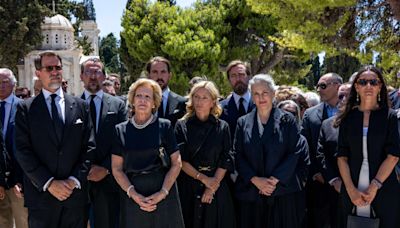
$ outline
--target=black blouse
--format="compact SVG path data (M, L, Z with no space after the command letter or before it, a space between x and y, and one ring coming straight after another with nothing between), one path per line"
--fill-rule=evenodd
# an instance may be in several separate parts
M188 162L197 169L200 167L210 167L214 172L218 167L232 171L233 167L232 157L230 152L231 146L231 140L229 126L225 121L218 119L211 115L206 121L200 121L194 114L194 116L178 121L176 125L175 130L177 141L182 158L182 160Z

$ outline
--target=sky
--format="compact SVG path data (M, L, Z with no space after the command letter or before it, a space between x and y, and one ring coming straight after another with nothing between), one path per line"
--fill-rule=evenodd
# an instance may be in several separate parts
M96 21L100 30L100 37L104 37L110 33L119 38L119 34L122 29L121 26L121 18L126 5L127 0L93 0L93 2L96 14ZM196 0L176 0L177 5L184 7L189 7Z

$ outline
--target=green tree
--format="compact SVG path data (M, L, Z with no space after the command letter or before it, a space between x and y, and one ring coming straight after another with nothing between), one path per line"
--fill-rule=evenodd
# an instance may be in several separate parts
M44 7L36 0L21 0L17 1L13 0L0 0L0 15L1 13L0 22L0 65L16 70L16 64L29 52L41 43L42 39L40 26L43 20L45 15L49 13L46 7Z
M118 43L116 37L111 33L104 37L102 38L100 42L99 53L101 59L105 66L105 68L107 72L120 73L120 69L121 67L119 59L118 48Z

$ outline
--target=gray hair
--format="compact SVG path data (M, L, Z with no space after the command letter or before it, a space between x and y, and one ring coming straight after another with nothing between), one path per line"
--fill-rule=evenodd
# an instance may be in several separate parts
M249 90L251 93L251 88L254 84L258 84L261 83L265 85L272 93L275 93L276 87L275 83L271 76L267 74L256 74L249 82Z
M292 100L285 100L283 101L282 101L277 104L277 108L284 109L282 108L286 105L291 105L295 107L296 111L296 117L295 115L297 123L299 123L301 119L300 112L300 108L298 104Z
M318 105L320 102L320 98L318 94L314 92L309 91L309 92L304 93L304 96L309 106L310 107Z
M15 84L16 86L17 80L14 74L10 69L6 68L0 68L0 74L7 74L8 76L8 77L14 86Z

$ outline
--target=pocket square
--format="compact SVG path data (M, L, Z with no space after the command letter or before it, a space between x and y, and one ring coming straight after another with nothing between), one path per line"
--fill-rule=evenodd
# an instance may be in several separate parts
M83 122L80 118L76 120L74 124L82 124Z
M116 114L115 112L107 112L107 115Z

